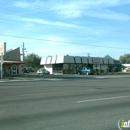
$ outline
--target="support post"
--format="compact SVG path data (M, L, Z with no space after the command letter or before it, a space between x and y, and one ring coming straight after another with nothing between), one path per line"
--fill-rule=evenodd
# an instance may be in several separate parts
M1 80L3 77L3 53L1 53Z

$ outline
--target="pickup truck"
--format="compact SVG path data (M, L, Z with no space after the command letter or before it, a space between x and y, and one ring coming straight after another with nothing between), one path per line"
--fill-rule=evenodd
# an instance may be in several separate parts
M88 74L86 75L92 74L92 76L95 72L95 70L91 68L89 68L83 67L82 69L78 70L78 74Z

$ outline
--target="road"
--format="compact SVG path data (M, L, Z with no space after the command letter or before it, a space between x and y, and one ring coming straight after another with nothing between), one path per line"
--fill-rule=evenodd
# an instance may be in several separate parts
M130 120L130 77L128 76L88 76L62 76L47 78L43 77L38 80L22 81L17 82L13 81L4 82L0 82L0 130L119 130L117 125L119 119L123 119L126 121Z

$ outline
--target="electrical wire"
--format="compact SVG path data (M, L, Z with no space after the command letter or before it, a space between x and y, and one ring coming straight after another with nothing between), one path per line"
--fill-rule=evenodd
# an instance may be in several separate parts
M0 34L1 36L12 37L25 39L29 39L33 40L44 41L53 42L62 43L66 43L76 45L83 45L90 46L99 47L108 48L117 49L130 50L130 49L126 48L117 47L111 46L103 46L91 44L75 43L67 42L61 41L57 41L45 39L34 38L30 37L26 37L13 35Z
M76 45L74 44L83 45L90 46L99 47L110 48L117 49L121 49L130 50L130 49L126 48L115 47L107 46L91 45L93 44L89 45L91 44L76 43L67 42L61 41L54 41L45 39L41 39L29 37L18 36L10 35L0 34L2 36L12 37L25 39L38 40L43 41L54 42L65 43L72 44ZM33 17L37 16L41 18L45 18L49 19L51 18L48 18L44 16L45 17L38 15L40 14L36 15L32 15L32 13L26 13L23 11L24 12L14 10L1 7L0 8L0 9L9 11L18 13L24 15L24 14ZM103 20L88 18L90 19L86 18L84 19L90 22L91 22L95 21L93 22L103 23L109 25L115 25L115 22L108 22ZM40 11L45 11L54 13L53 11L44 9L44 10L39 7L36 6L32 8L37 10L38 8L39 10ZM101 30L101 29L104 30L109 30L112 28L108 29L107 29L97 26L95 27L94 25L94 28L97 28ZM79 30L78 33L75 31L68 31L66 32L72 33L76 33L76 35L78 34L79 36L80 34ZM123 26L120 24L119 23L118 27L128 28L126 29L130 28L124 25ZM59 28L56 30L61 31L66 31L64 30L58 30ZM114 30L115 33L117 31L118 32L117 30ZM121 33L126 33L124 32L119 32ZM79 23L78 25L80 26ZM1 20L0 22L2 22ZM72 24L71 22L70 24ZM82 24L81 26L83 26ZM113 30L113 28L111 29ZM115 37L114 39L116 39Z

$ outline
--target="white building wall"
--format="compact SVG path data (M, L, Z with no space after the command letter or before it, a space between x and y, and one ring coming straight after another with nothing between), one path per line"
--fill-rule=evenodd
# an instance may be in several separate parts
M102 65L104 64L101 65L101 70L103 70L105 74L106 72L107 74L108 69L108 65L104 65L106 64Z
M22 66L20 65L18 65L19 74L23 74L22 70Z
M45 67L44 65L45 69L49 71L51 75L52 73L53 75L53 70L52 65L45 65Z
M93 69L96 69L100 70L100 64L93 64Z

